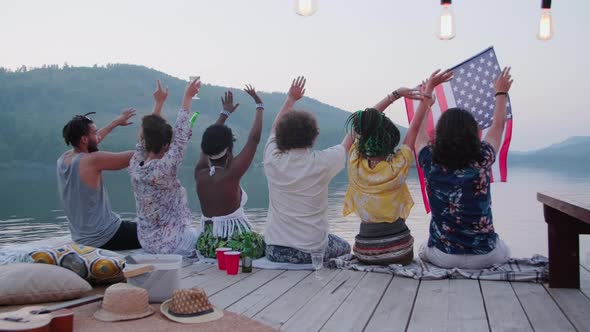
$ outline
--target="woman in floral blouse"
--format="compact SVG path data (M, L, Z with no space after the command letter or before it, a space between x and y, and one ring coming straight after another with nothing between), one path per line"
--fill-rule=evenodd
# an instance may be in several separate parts
M182 107L178 114L174 130L160 115L164 103L168 94L168 89L162 90L159 80L157 89L154 94L155 104L153 114L146 116L142 119L141 137L129 165L132 187L136 202L138 233L138 239L144 250L151 253L169 254L174 253L188 255L195 250L197 235L197 230L191 227L192 221L191 212L188 206L186 190L181 184L177 177L177 172L182 162L186 146L191 136L190 118L191 114L190 110L192 99L197 93L201 85L199 79L189 82L185 92Z
M504 263L510 256L510 250L494 230L491 205L490 180L490 170L500 145L502 133L505 127L507 95L512 83L510 69L506 67L495 81L496 101L493 123L483 140L480 141L477 123L471 113L459 108L452 108L443 113L437 124L434 144L429 144L429 139L426 129L426 120L423 121L416 143L416 151L419 151L418 159L427 183L427 192L432 211L429 241L421 246L419 254L420 258L441 267L452 268L481 269L495 264ZM433 102L432 96L426 95Z

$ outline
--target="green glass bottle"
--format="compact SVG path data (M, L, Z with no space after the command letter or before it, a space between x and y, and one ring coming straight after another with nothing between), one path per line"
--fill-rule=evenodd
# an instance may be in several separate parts
M244 235L244 247L242 253L242 272L245 273L250 273L252 272L253 250L251 238L251 235L252 234L248 233Z

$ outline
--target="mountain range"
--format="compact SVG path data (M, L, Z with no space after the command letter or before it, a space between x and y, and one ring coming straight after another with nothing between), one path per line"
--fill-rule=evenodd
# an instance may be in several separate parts
M137 140L142 115L151 113L153 105L153 93L158 78L164 86L168 86L170 92L162 115L170 122L174 123L187 82L156 70L136 65L115 64L102 67L47 66L30 70L22 69L15 72L0 69L0 163L54 163L61 153L67 149L61 136L62 128L73 115L97 112L92 117L99 128L107 124L125 108L132 107L139 111L132 126L116 128L100 146L102 150L117 151L132 149ZM200 112L185 158L185 165L193 165L198 156L201 136L205 128L214 122L222 109L220 98L229 88L204 84L199 93L200 99L193 102L193 109ZM345 122L350 113L304 96L294 107L314 112L321 132L316 142L316 148L324 148L341 142L345 129ZM251 97L241 90L232 88L235 101L241 104L226 123L233 131L236 138L236 152L244 144L254 119L255 105ZM262 143L266 141L273 120L286 98L286 93L268 93L258 91L265 104L264 125ZM262 147L258 147L255 163L261 161ZM291 81L288 77L285 82L286 90ZM404 134L406 128L399 128Z
M107 66L77 67L52 65L28 70L24 67L14 72L0 67L0 165L21 164L53 164L63 151L67 150L61 135L62 128L73 115L97 112L92 116L98 127L106 125L126 108L133 107L139 111L132 126L115 129L99 147L104 150L115 151L133 149L138 136L141 116L151 113L153 105L152 95L157 78L171 90L162 115L173 124L185 89L186 81L144 66L121 64L112 64ZM509 165L557 168L590 166L590 136L577 136L539 150L524 152L510 151ZM193 109L200 112L186 155L184 165L194 165L200 150L201 133L216 120L221 109L220 97L230 88L204 84L199 93L200 99L193 102ZM323 148L340 143L345 132L345 122L350 113L305 96L296 105L297 109L309 110L315 114L320 128L320 134L316 142L316 148ZM226 123L233 131L236 138L236 152L244 144L254 117L255 104L243 90L232 88L235 100L241 105ZM264 125L262 143L266 141L273 120L286 98L286 93L258 91L265 104ZM255 164L262 160L262 147L258 147ZM398 126L404 137L407 128ZM287 79L284 86L286 91L291 80Z

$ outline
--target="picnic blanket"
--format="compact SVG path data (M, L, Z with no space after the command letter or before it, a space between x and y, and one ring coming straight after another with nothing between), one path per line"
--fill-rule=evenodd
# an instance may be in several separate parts
M386 266L370 265L366 265L359 262L354 255L348 254L331 260L327 267L360 271L392 274L397 276L423 280L450 279L470 279L483 280L514 281L533 282L540 283L547 282L549 277L548 260L545 256L535 255L530 258L512 258L505 263L495 265L485 269L473 270L455 268L449 269L445 268L441 268L419 259L414 259L412 263L404 266L397 264L393 264Z
M402 277L424 280L449 279L462 278L466 279L487 280L520 281L541 283L549 281L548 259L540 255L535 255L530 258L512 258L504 264L495 265L485 269L477 270L471 270L455 268L451 269L441 268L415 258L411 264L403 266L398 264L394 264L386 266L374 265L366 265L359 262L353 254L349 254L331 260L325 265L329 268L345 269L369 272L386 273ZM0 265L19 262L32 262L28 254L36 249L59 245L71 242L71 237L61 237L48 241L43 241L17 246L7 247L0 249ZM261 269L306 270L314 270L313 266L309 264L275 263L264 257L253 261L253 267ZM192 256L183 258L183 266L197 263L216 264L216 259ZM116 251L122 256L145 253L143 249Z

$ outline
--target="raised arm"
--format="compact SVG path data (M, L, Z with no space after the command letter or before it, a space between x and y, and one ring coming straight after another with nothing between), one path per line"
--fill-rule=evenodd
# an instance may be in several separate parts
M190 113L192 102L193 97L197 94L201 86L201 82L199 79L195 79L188 84L185 90L185 93L183 98L182 109L188 113Z
M440 84L450 81L453 77L453 73L448 70L441 73L439 69L438 71L433 72L426 83L421 85L421 91L424 97L424 99L419 105L404 139L403 144L404 144L411 148L421 148L428 143L428 135L426 131L426 125L428 117L427 114L429 111L431 106L434 105L435 99L433 93L434 89ZM417 139L418 135L420 135L419 139L420 143L418 146ZM417 149L415 150L419 152L421 150Z
M169 149L161 160L161 162L167 164L170 172L175 174L177 168L182 162L185 150L192 133L190 125L190 118L192 99L199 91L201 84L200 80L196 79L188 83L184 93L182 107L178 114L174 128L174 131L171 143Z
M293 110L293 107L296 102L297 101L302 98L305 92L305 88L306 80L302 75L296 79L294 79L290 88L288 94L287 98L281 109L275 118L272 127L271 131L275 132L274 131L278 123L284 115Z
M126 151L117 153L98 151L93 153L89 154L88 160L90 165L98 171L109 170L120 170L125 168L129 166L129 162L134 152L132 151Z
M153 93L154 101L154 105L153 114L156 115L160 116L164 104L167 98L169 90L167 86L165 90L162 89L159 79L158 81L157 79L157 88L155 92Z
M429 143L430 139L427 129L428 118L428 114L431 110L431 106L436 102L436 96L437 95L433 94L425 97L421 104L425 104L426 108L424 116L421 122L415 122L418 124L418 128L414 145L412 148L418 153L422 150L421 149ZM423 86L425 90L425 82Z
M215 123L222 126L232 113L238 108L239 104L233 105L233 94L229 89L221 99L222 106L223 110L219 115ZM195 167L197 171L201 169L209 167L208 162L208 158L202 151Z
M263 114L264 106L262 100L257 94L254 87L250 85L246 85L245 91L253 98L256 105L256 112L255 119L250 131L247 142L239 154L233 159L229 173L233 177L238 180L240 179L250 166L254 157L258 145L261 139L261 134L263 122Z
M130 108L122 112L122 114L116 118L108 125L100 129L97 133L99 137L99 143L106 138L111 131L115 128L119 126L127 126L133 123L128 120L136 114L135 110Z
M505 67L500 75L498 76L494 82L494 86L496 95L495 111L493 117L493 122L486 135L483 140L487 142L493 147L495 153L497 153L500 147L501 140L505 125L507 108L507 94L511 87L513 80L510 74L511 67Z
M386 109L388 107L399 98L404 97L411 99L418 100L422 100L422 96L420 92L416 89L412 89L401 87L389 94L375 105L373 108L380 112L384 112Z

